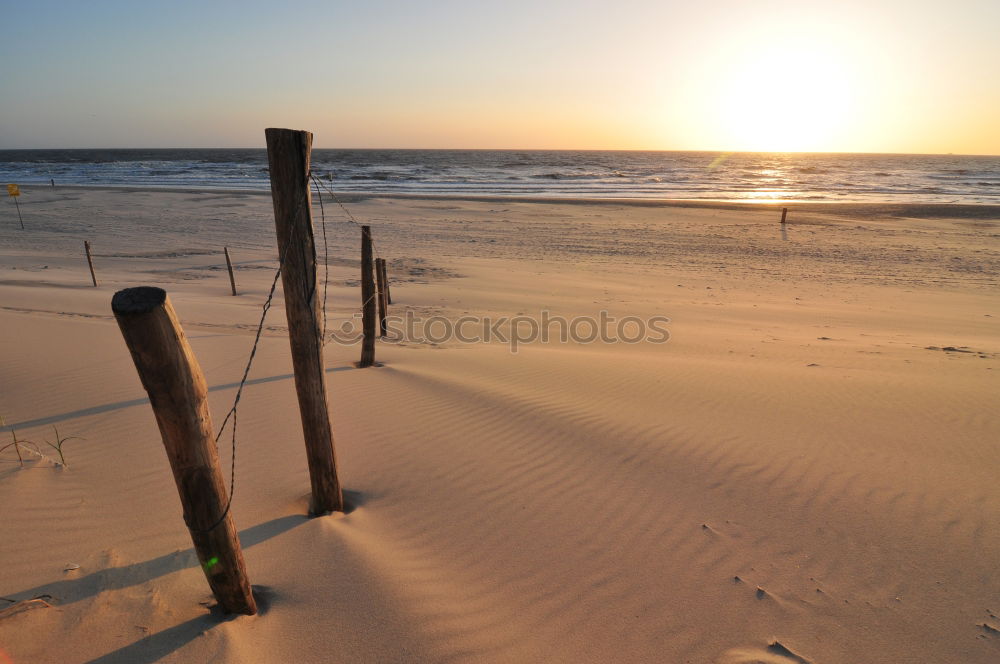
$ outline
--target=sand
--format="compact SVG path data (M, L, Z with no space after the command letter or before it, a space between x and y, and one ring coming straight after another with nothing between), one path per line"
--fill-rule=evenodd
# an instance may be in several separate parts
M525 315L670 317L668 343L525 343L513 354L508 344L415 340L377 345L378 368L356 369L359 346L327 344L327 378L342 479L356 508L348 514L306 519L308 478L279 289L241 405L233 512L262 611L256 617L220 617L193 552L152 412L110 311L114 291L139 284L166 288L206 375L217 425L232 401L277 260L269 195L255 193L24 187L25 232L5 206L0 245L0 414L27 440L67 436L65 468L47 446L20 467L10 448L0 454L0 611L0 662L815 662L1000 662L1000 414L1000 208L952 206L792 206L784 229L773 206L436 198L346 198L351 215L372 227L379 253L388 259L395 313L449 319ZM358 311L358 228L327 200L330 330ZM233 252L240 296L230 296L222 246ZM92 288L81 245L92 242L100 287ZM220 447L227 478L230 447Z

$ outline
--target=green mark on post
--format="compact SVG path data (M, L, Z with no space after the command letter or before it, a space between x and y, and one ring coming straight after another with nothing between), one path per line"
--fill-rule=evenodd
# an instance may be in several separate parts
M206 571L210 570L218 564L219 560L218 556L214 556L202 564Z

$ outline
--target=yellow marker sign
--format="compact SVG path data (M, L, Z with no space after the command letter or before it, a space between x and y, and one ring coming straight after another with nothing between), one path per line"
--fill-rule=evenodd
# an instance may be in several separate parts
M16 197L20 195L19 185L15 184L7 184L7 191L8 195L12 197Z

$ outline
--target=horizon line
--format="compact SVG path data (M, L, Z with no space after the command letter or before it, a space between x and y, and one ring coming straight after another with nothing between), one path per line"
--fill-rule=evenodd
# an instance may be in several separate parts
M900 156L1000 157L1000 154L986 153L932 152L885 152L875 151L747 150L702 149L644 149L622 148L462 148L338 147L319 147L313 146L312 150L375 151L426 151L505 152L638 152L679 153L803 155L875 155ZM78 150L82 151L117 150L266 150L266 146L233 146L189 147L181 146L161 147L64 147L22 148L0 147L0 151L15 151Z

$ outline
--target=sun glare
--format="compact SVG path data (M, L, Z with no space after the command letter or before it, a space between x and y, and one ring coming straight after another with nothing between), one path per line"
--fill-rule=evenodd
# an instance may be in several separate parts
M712 111L716 128L729 149L744 151L811 151L830 150L846 132L850 124L856 89L848 62L836 51L801 42L796 44L758 50L723 71Z

